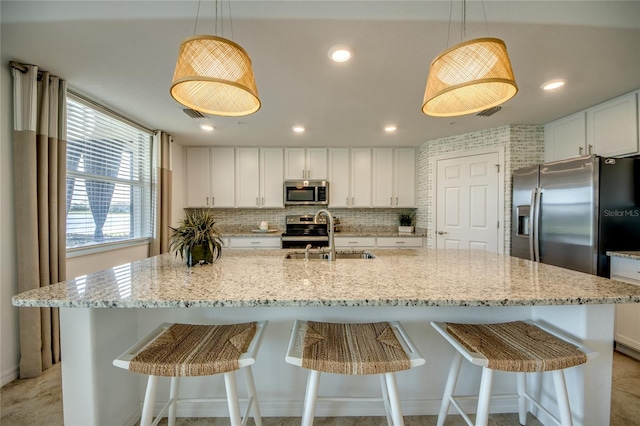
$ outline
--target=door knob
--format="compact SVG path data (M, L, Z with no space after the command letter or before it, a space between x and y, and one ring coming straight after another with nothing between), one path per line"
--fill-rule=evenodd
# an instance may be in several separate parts
M443 235L448 233L444 231L438 231L438 233L437 231L438 235Z

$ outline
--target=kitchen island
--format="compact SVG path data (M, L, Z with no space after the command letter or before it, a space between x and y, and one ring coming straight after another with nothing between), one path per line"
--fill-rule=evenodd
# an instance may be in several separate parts
M575 424L608 424L610 402L614 303L640 303L639 287L521 259L477 251L373 250L376 259L340 259L334 262L284 259L287 250L225 250L217 263L189 268L169 254L131 263L14 296L13 305L23 307L60 306L65 425L133 424L138 416L145 383L140 376L111 366L112 359L163 321L174 321L206 323L269 319L264 341L254 370L263 416L300 416L306 376L302 369L285 364L284 357L292 323L295 318L332 321L401 321L427 361L426 366L397 374L404 415L436 414L453 350L431 328L428 321L493 322L532 318L563 331L601 353L598 359L566 371ZM361 377L345 382L341 376L323 378L322 392L353 392L365 395L376 395L377 378ZM317 415L384 415L383 407L365 405L318 404ZM224 394L222 382L213 378L184 379L184 396ZM201 408L186 405L179 408L179 416L226 416L225 405ZM545 378L529 384L542 390L542 400L551 408L556 403L551 383ZM463 368L463 392L476 392L479 381L479 371ZM516 383L511 377L497 374L493 385L496 393L513 392ZM517 402L504 400L492 404L492 412L517 412ZM159 402L167 398L168 393L158 395Z

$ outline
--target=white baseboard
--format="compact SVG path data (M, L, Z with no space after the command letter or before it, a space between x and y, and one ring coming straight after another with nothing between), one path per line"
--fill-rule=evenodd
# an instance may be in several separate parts
M615 346L615 350L621 353L636 359L640 361L640 352L623 344L616 342Z
M2 372L0 379L0 386L3 386L19 378L19 365L15 365L14 367L7 369L3 371Z

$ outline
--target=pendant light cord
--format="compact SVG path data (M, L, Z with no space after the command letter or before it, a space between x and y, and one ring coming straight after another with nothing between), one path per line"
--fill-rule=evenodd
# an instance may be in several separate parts
M445 48L448 48L449 46L450 32L451 28L452 14L452 10L453 0L450 0L450 1L449 20L447 34L447 40Z
M486 12L485 7L484 0L481 0L481 3L483 12L485 27L488 38L490 36L489 31L488 24L486 16Z
M196 34L197 26L198 22L199 12L201 4L201 0L199 0L197 10L195 23L193 33L195 37Z

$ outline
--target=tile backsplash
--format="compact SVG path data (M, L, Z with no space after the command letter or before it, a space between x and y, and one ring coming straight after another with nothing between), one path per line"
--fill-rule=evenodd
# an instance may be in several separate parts
M317 206L311 207L294 206L281 209L212 209L217 225L223 228L231 226L257 226L260 221L265 220L269 223L269 228L285 228L285 216L290 215L301 215L306 214L313 215L321 208ZM380 208L376 209L360 208L352 209L328 208L333 216L339 218L343 227L380 226L389 227L398 225L397 213L406 209L388 209Z

